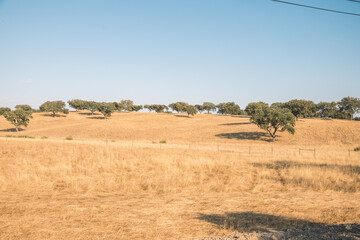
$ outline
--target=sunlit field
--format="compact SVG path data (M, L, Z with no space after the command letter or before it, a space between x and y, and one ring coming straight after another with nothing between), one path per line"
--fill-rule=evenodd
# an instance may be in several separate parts
M271 231L299 227L347 223L360 223L360 153L352 150L360 144L360 122L341 120L298 119L295 134L281 133L274 144L266 133L248 122L250 118L201 114L189 118L181 114L127 113L116 113L109 119L102 119L100 115L90 115L86 112L73 112L65 117L50 117L36 112L28 128L16 133L4 118L0 119L0 239L188 239L230 235L236 232Z

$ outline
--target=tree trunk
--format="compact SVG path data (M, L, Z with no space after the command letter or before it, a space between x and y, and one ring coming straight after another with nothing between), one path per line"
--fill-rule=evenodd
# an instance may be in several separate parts
M53 111L52 117L55 117L56 113L54 112Z

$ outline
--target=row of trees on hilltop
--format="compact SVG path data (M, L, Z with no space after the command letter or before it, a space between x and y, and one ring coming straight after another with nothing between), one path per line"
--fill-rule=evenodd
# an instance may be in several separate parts
M106 102L108 103L102 102L88 101L77 99L74 100L72 100L68 101L69 106L74 109L78 111L79 110L89 110L92 114L97 111L98 111L102 112L99 110L99 106L103 105L101 106L107 105L107 106L115 111L139 111L143 109L143 105L134 105L133 101L129 100L122 100L119 102Z
M277 131L287 131L294 133L295 120L301 117L305 118L314 117L330 118L347 119L352 120L355 114L360 112L360 99L352 97L345 97L338 102L321 102L316 105L313 101L296 99L283 103L274 103L270 105L263 102L257 102L249 103L243 111L240 106L232 102L221 103L216 105L210 102L205 102L201 105L191 105L185 102L177 102L166 105L157 104L145 105L134 105L133 101L129 100L122 100L119 102L102 102L88 101L77 99L68 101L69 106L77 110L88 110L93 114L98 111L106 118L110 117L114 111L138 111L145 109L159 113L170 111L180 113L187 113L189 116L204 112L208 113L217 111L218 114L239 115L247 114L251 117L250 121L267 131L274 140ZM66 103L62 101L47 101L40 106L38 110L33 109L28 105L16 105L14 112L9 108L4 107L0 108L0 115L2 115L15 126L16 130L21 126L27 126L34 112L50 112L53 117L58 113L68 114L69 110L66 107ZM355 120L360 120L358 116ZM292 115L295 119L293 122Z
M218 109L217 113L222 114L227 114L236 115L245 114L244 110L241 110L239 105L235 104L234 102L222 103L216 105L210 102L205 102L201 105L191 105L185 102L178 102L172 103L168 105L158 104L147 104L143 106L141 105L134 105L133 101L129 100L123 100L119 102L114 102L106 103L112 105L113 111L133 111L137 112L143 109L148 109L150 112L153 111L158 113L169 112L170 108L173 112L182 113L187 113L189 116L206 111L207 113L214 112ZM98 102L76 99L68 101L70 107L76 110L89 110L92 114L96 111L99 111L98 106Z
M311 101L303 100L292 100L285 103L275 103L270 106L266 103L260 102L249 103L245 109L246 113L251 116L250 121L262 129L268 132L274 142L278 131L287 131L294 135L295 131L295 122L300 117L319 117L328 118L353 119L353 115L360 112L360 98L345 97L340 102L321 102L317 104Z
M271 104L271 107L285 109L289 109L294 116L298 119L300 117L304 118L319 117L326 118L347 119L352 120L354 115L355 114L360 112L360 99L352 97L345 97L338 102L321 102L316 105L313 101L305 100L300 100L296 99L283 103L275 103ZM245 109L245 111L248 115L252 115L252 114L255 109L268 104L263 102L258 102L254 103L249 103Z

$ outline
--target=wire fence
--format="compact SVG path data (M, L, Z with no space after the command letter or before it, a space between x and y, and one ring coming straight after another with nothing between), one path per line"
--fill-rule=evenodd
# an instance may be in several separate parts
M334 147L330 146L310 147L286 145L287 146L269 143L269 145L264 144L260 145L252 144L234 144L232 143L228 144L224 143L214 144L184 143L167 143L159 141L117 141L115 142L107 141L107 145L113 145L130 146L136 148L138 147L143 148L174 149L184 149L204 151L208 151L229 153L233 153L248 156L262 156L266 157L277 156L288 156L321 159L325 159L329 158L334 159L340 159L359 160L360 164L360 151L355 151L354 149L346 147Z
M244 156L285 158L288 157L298 157L312 159L333 159L359 161L360 165L360 151L356 151L352 148L346 147L338 147L322 145L318 147L283 145L271 143L267 144L249 144L219 143L215 144L211 143L167 143L166 141L126 140L99 140L91 141L87 140L45 139L29 139L7 138L0 138L0 139L8 141L40 141L44 143L57 142L78 144L82 144L117 147L118 146L135 148L151 148L168 150L175 149L206 151L225 153L232 153Z

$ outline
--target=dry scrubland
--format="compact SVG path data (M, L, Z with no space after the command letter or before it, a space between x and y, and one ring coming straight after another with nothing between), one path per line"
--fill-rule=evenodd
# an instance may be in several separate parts
M295 136L282 132L276 143L268 142L269 138L246 118L226 116L200 115L189 118L177 114L117 113L108 120L98 119L100 115L91 116L84 113L71 113L66 117L52 118L35 113L27 130L17 133L8 131L13 127L0 117L0 136L11 135L34 135L37 139L0 138L0 239L186 239L225 235L230 235L234 232L268 231L325 224L360 223L360 152L347 152L360 144L360 122L337 120L300 119L297 123ZM316 148L316 153L303 151L299 153L298 148ZM63 140L72 135L73 141ZM240 151L222 151L228 148ZM167 144L158 144L165 139Z

